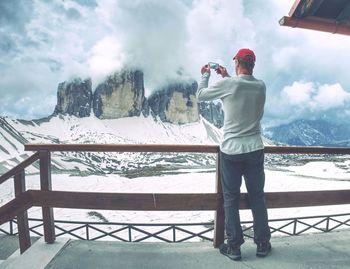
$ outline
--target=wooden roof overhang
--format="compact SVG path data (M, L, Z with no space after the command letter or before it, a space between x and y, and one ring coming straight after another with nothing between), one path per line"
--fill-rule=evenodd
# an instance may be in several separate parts
M282 17L279 22L281 26L287 26L295 28L301 28L326 32L335 34L350 35L350 0L296 0L293 5L289 13L289 16Z

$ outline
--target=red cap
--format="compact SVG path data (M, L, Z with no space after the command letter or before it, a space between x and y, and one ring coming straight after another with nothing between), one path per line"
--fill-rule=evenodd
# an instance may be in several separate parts
M255 55L253 51L247 48L241 48L233 58L234 61L237 58L243 59L245 61L251 62L255 62L256 60L256 59Z

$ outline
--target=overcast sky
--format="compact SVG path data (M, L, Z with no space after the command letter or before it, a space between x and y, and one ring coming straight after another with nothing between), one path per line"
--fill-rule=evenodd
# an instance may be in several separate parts
M209 61L216 61L225 66L234 74L232 57L239 48L246 47L253 49L257 56L255 76L264 80L267 85L267 100L264 119L265 126L289 122L296 119L326 119L339 122L347 122L350 115L350 62L349 57L350 37L279 26L278 20L289 12L294 0L137 0L131 1L117 0L0 0L0 114L23 119L36 119L50 115L54 111L58 83L77 77L92 77L93 88L109 74L125 66L138 67L145 71L146 94L169 79L174 79L179 70L198 80L201 66ZM218 80L213 73L211 82Z

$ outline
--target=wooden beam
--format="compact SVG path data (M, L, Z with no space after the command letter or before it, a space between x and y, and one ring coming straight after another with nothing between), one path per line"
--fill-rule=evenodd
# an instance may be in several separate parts
M24 211L18 214L17 217L17 221L19 240L20 250L21 254L25 252L31 245L30 233L29 230L28 215L27 210L24 210ZM14 181L15 197L17 198L21 196L21 194L25 192L26 191L25 182L25 173L23 169L21 172L16 175L15 174Z
M295 0L295 3L294 1L293 5L288 14L291 18L292 17L297 9L299 5L303 0Z
M40 160L40 179L41 191L52 191L51 166L51 155L49 151L43 150L39 150ZM43 224L44 230L44 237L46 243L53 243L56 237L55 232L54 219L53 208L47 205L43 204L42 205Z
M321 19L316 17L310 16L302 18L296 18L284 16L280 19L279 24L282 26L288 26L294 28L300 28L313 30L327 32L335 34L350 35L350 25L348 24L342 24L338 23L334 20L325 19Z
M102 152L193 152L216 153L220 150L218 145L198 145L164 144L25 144L25 151L37 151L41 150L56 151L79 151Z
M222 201L220 195L213 193L187 194L149 193L107 193L83 192L48 191L30 190L29 192L32 199L33 206L44 206L62 208L91 209L124 210L147 211L145 210L166 211L211 210L216 210ZM288 192L274 192L266 193L267 204L268 208L284 208L295 207L318 206L331 205L350 204L350 189L348 190L314 191ZM247 193L241 193L240 209L250 209L249 198Z
M0 225L1 225L11 220L25 211L32 207L31 198L31 197L28 191L26 191L14 199L0 207Z
M312 191L290 192L286 192L266 193L266 200L268 208L282 208L297 207L318 206L333 205L350 204L350 189L346 190L339 190L317 191Z
M322 4L323 4L324 0L296 0L293 5L289 13L288 13L290 17L301 18L301 17L310 16L314 15L318 10Z
M216 192L218 195L218 206L215 212L214 225L215 225L214 230L214 237L213 244L215 248L217 248L224 242L225 232L224 234L225 228L225 216L223 202L223 194L221 181L220 162L220 155L218 152L217 156L216 167Z
M14 176L19 173L27 167L39 159L39 154L40 153L36 152L28 158L13 168L8 171L4 174L0 176L0 184L7 180L9 178Z
M219 145L178 145L170 144L172 145L160 144L108 144L25 144L25 150L36 151L42 150L53 151L82 151L105 152L169 152L167 153L176 152L185 152L208 153L219 153ZM313 147L305 146L307 147L297 146L265 146L265 153L282 154L350 154L350 148L330 147Z
M213 193L187 194L180 193L182 194L134 193L107 193L85 192L50 191L43 191L31 190L30 194L33 199L33 206L40 206L44 205L50 207L65 208L94 209L117 210L127 210L144 211L148 210L163 211L177 211L200 210L216 210L218 203L217 194Z
M295 146L266 146L264 150L265 153L272 154L343 154L350 154L350 148L332 147L311 147L305 146L307 147Z

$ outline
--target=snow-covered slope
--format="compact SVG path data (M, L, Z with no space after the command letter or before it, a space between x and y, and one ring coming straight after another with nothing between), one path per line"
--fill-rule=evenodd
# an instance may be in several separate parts
M90 117L80 118L73 116L58 115L53 117L32 121L15 120L8 118L2 118L0 132L1 143L0 158L0 173L3 173L29 156L32 152L24 152L23 143L49 143L120 144L186 144L215 145L219 144L222 131L203 118L196 122L182 125L163 122L152 117L130 117L108 120L101 120L92 115ZM216 158L215 154L184 153L111 153L99 152L95 153L89 152L54 152L52 156L52 168L54 172L63 172L77 175L118 173L130 177L136 177L142 175L151 175L176 169L189 167L193 168L214 167ZM272 141L264 138L265 145L275 145ZM37 165L30 168L28 172L38 172Z
M23 151L23 144L28 142L11 124L9 119L7 118L0 117L0 175L12 167L23 161L23 160L29 156L26 152ZM35 167L31 169L35 169Z
M218 143L220 134L220 131L204 119L199 122L181 125L166 123L160 121L156 121L151 117L131 117L109 120L101 120L93 116L83 118L79 118L72 116L65 116L59 115L39 124L32 122L26 124L22 121L13 120L9 122L30 141L40 141L45 142L50 141L58 143L155 143L162 143L191 144L191 143L208 144Z
M93 116L85 118L79 118L72 116L65 116L61 115L38 121L27 121L15 120L8 118L4 119L8 127L14 130L12 136L3 127L0 131L4 141L16 141L16 144L2 142L1 157L2 170L8 170L12 165L7 161L14 156L21 156L26 157L29 153L23 151L23 143L86 143L93 144L97 143L106 144L199 144L207 145L220 143L221 131L204 119L194 123L179 125L155 120L151 117L132 117L110 120L101 120ZM173 154L135 153L116 153L65 152L61 153L54 153L52 158L53 170L64 172L69 171L74 174L107 173L122 173L132 177L137 176L142 173L158 170L162 171L190 166L199 167L215 165L215 156L211 154ZM16 140L14 135L22 137L22 141ZM12 162L13 166L17 163Z
M23 136L15 129L9 124L6 118L4 118L0 117L0 160L6 159L10 157L14 157L20 154L23 147L22 144L27 142Z

